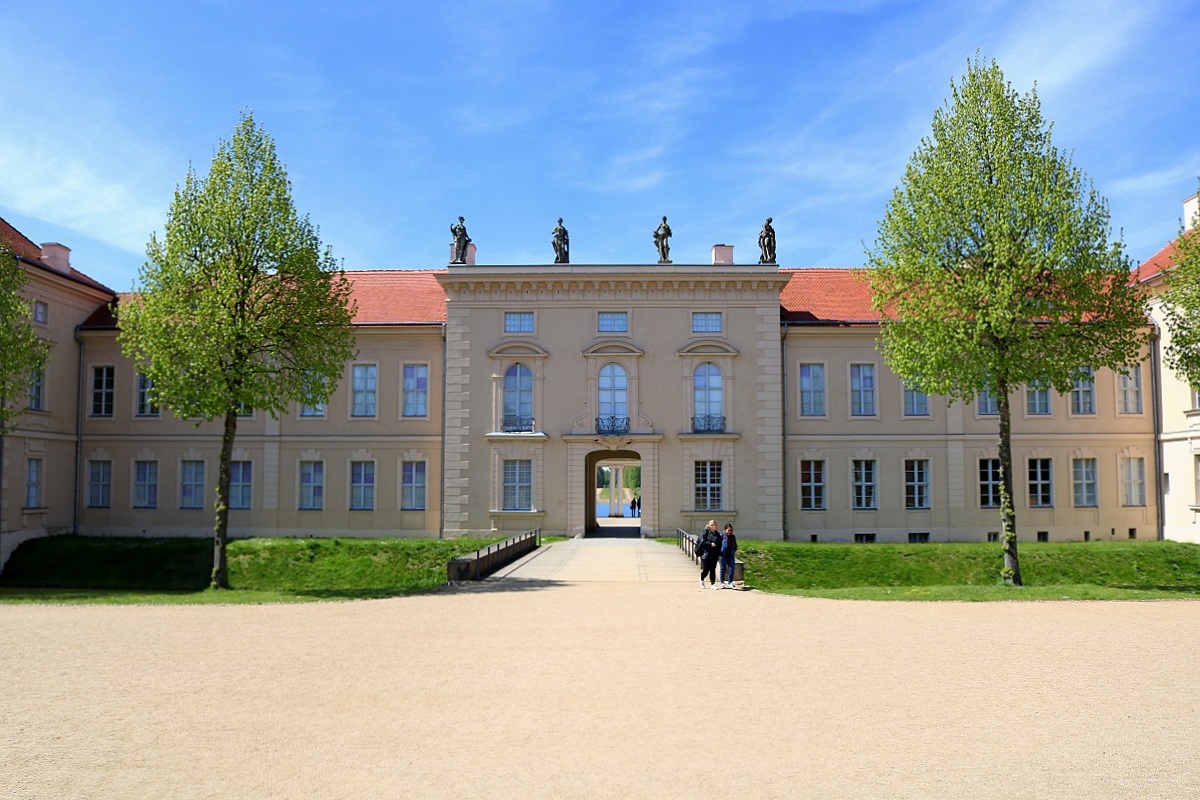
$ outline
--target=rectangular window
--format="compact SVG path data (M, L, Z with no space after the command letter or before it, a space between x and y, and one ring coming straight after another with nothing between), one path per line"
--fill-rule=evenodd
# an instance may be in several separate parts
M721 312L692 312L692 333L720 333L722 330L722 316Z
M238 407L238 417L243 418L252 418L254 414L254 411L252 407L243 402L239 402Z
M43 463L41 458L28 458L27 462L25 508L43 508L42 488L43 482Z
M1053 506L1052 485L1052 459L1046 458L1033 458L1028 460L1028 472L1029 506L1034 507L1049 507Z
M323 462L317 461L300 461L299 466L299 485L300 489L299 506L300 510L323 510Z
M800 416L812 416L821 417L826 415L825 398L825 368L823 364L800 364Z
M905 474L905 508L910 509L930 509L930 463L928 459L906 459L904 464Z
M852 460L852 508L857 509L876 509L876 460Z
M422 417L428 415L428 366L421 364L406 364L403 368L403 417Z
M980 416L994 416L998 415L998 401L996 397L990 390L984 389L976 397L977 414Z
M109 417L113 416L115 386L115 366L99 366L93 368L92 382L91 417Z
M111 504L112 461L108 460L95 460L88 462L88 507L95 508L109 508Z
M979 482L980 504L981 508L999 508L1001 504L1001 461L997 458L984 458L979 460Z
M868 544L875 543L877 534L873 533L854 533L854 542L858 544Z
M33 371L30 386L28 400L28 407L30 410L39 411L45 410L44 385L44 366L37 366Z
M326 407L324 403L316 404L301 404L300 409L300 417L324 417L326 413Z
M504 333L534 333L534 312L505 312L504 319Z
M158 473L158 461L140 460L134 462L134 508L157 508Z
M1082 375L1075 379L1071 397L1072 415L1095 415L1095 395L1094 370L1090 367L1085 367Z
M32 304L32 321L35 323L46 324L48 320L48 307L46 303L36 299Z
M199 509L203 507L204 501L205 463L201 460L185 460L181 462L180 483L180 509Z
M930 415L929 408L929 398L927 393L906 386L904 390L904 412L905 416L926 417Z
M502 470L502 510L532 510L532 461L528 459L512 459L503 461Z
M805 510L825 510L825 462L821 460L802 460L800 465L801 481L800 491L801 495L801 508Z
M369 364L357 364L352 367L352 406L351 417L374 417L376 413L377 365Z
M851 364L851 416L875 416L875 373L873 364Z
M597 328L598 332L618 332L623 333L628 331L628 325L627 312L602 312L598 312L597 323Z
M1144 463L1144 459L1140 457L1121 458L1122 506L1146 506Z
M243 510L252 508L252 461L230 461L229 508Z
M1093 458L1075 458L1072 463L1073 485L1073 503L1075 507L1094 507L1098 506L1097 483L1097 460Z
M351 475L350 490L350 510L373 510L375 503L375 463L368 461L351 461L350 466Z
M1142 414L1142 401L1140 371L1140 366L1134 366L1118 371L1118 401L1119 413L1126 414Z
M696 461L694 468L694 511L717 511L722 509L722 469L723 463L719 461Z
M426 510L426 463L422 461L403 461L402 466L402 485L401 508L405 510Z
M929 543L930 539L930 534L927 532L910 532L908 535L908 543Z
M151 394L152 382L149 377L139 372L137 376L136 399L136 407L135 412L138 417L157 417L159 414L159 409L157 404L153 402Z
M1027 416L1037 416L1050 415L1051 411L1049 389L1039 384L1032 384L1026 388Z

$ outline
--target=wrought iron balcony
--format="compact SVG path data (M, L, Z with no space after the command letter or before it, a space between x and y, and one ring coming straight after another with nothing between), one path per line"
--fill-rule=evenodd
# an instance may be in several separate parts
M534 421L533 417L527 416L504 416L502 420L501 429L502 432L532 432L534 429Z
M697 433L723 433L725 430L725 417L722 415L698 415L692 417L692 432Z
M608 416L596 418L596 433L599 435L621 435L629 433L630 425L629 417Z

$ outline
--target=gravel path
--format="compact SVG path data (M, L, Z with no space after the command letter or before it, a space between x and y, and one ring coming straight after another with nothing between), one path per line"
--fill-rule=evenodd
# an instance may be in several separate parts
M0 798L344 798L623 797L883 798L1200 798L1200 603L868 603L780 597L751 591L701 591L688 581L655 579L643 564L630 580L507 579L410 598L312 605L137 607L0 606Z

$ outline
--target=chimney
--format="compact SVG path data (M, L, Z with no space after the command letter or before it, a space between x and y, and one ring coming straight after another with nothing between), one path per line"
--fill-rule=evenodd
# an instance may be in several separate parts
M1184 200L1183 205L1184 229L1189 230L1195 228L1200 222L1197 217L1200 212L1200 192Z
M712 246L712 265L730 265L734 264L733 257L733 245L716 244Z
M41 243L41 260L56 271L65 274L70 274L71 270L69 254L71 249L59 243L49 242Z

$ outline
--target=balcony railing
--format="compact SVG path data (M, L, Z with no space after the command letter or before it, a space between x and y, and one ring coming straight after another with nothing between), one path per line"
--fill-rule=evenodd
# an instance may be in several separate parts
M630 427L630 422L628 417L609 416L596 418L596 433L599 435L619 435L628 434Z
M692 432L697 433L723 433L725 430L725 417L722 415L698 415L692 417Z
M534 429L534 421L533 417L521 416L506 416L502 417L501 432L532 432Z

